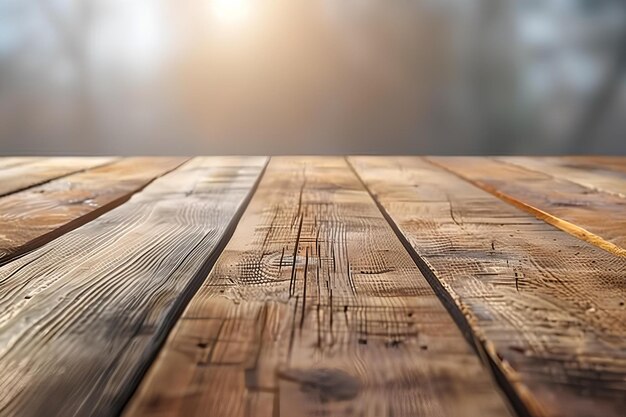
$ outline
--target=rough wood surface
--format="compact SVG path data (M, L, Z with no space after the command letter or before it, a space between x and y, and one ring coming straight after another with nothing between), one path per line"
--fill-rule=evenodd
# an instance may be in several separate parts
M40 158L21 158L13 157L5 161L5 166L2 165L2 157L0 160L0 196L23 190L33 186L38 185L53 179L100 165L112 162L115 158L97 157L62 157Z
M593 161L579 158L573 159L558 157L502 157L497 159L510 163L521 166L528 169L545 173L553 176L559 179L571 181L591 189L615 195L619 197L626 198L626 159L625 157L624 171L615 170Z
M583 186L570 181L489 158L467 157L431 157L429 160L508 202L577 237L615 254L626 257L626 199Z
M489 375L368 194L343 158L273 158L235 233L214 268L188 306L125 412L125 416L269 416L504 416L509 414L502 398Z
M198 277L204 277L216 248L252 189L266 159L243 158L201 158L190 161L177 170L158 179L124 204L93 221L0 268L0 416L111 416L119 412L160 345Z
M185 158L127 158L113 163L68 176L0 198L0 265L19 255L42 245L63 234L91 220L124 202L156 177L160 176L182 164Z
M626 408L626 259L609 253L559 230L475 187L447 171L418 158L379 158L357 157L350 159L359 174L418 255L423 268L441 283L442 289L465 315L469 325L484 345L492 362L514 391L526 410L533 416L616 416L623 416ZM506 179L508 175L495 170L489 178ZM445 165L454 168L454 160L447 160ZM469 171L464 161L458 170Z

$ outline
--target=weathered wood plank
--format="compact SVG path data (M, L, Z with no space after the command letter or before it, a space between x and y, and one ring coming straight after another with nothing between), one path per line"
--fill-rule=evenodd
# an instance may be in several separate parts
M8 165L0 170L0 196L23 190L63 176L97 166L112 162L115 158L103 157L53 157L49 158L33 158L30 161L13 163L8 160Z
M43 157L0 157L0 169L4 169L16 166L34 162L38 160L43 160Z
M220 241L233 222L262 169L266 158L199 158L156 180L126 203L91 222L0 268L0 414L4 416L109 416L118 413L156 352L198 278L204 277Z
M579 163L563 157L501 157L497 159L528 169L545 173L553 176L559 179L570 181L591 189L615 195L619 197L626 198L626 172L616 171L598 164L591 164L588 162Z
M125 412L125 416L296 416L503 416L509 414L492 380L360 182L342 158L273 158L235 233L198 293L194 296Z
M441 283L441 289L465 315L470 326L485 346L491 360L512 386L530 414L536 416L622 416L626 406L626 259L611 254L559 230L523 212L446 171L418 158L378 158L356 157L350 159L360 175L418 255L424 271L431 271L431 278Z
M560 158L569 162L574 166L583 169L591 170L602 169L608 169L617 172L626 173L626 156L566 156Z
M591 189L569 181L558 179L552 176L488 158L470 157L433 157L428 159L481 188L555 226L579 238L620 256L626 256L626 199Z
M5 196L0 199L0 264L6 263L17 256L42 245L63 234L90 221L124 202L156 177L160 176L182 164L186 158L126 158L113 163L51 181L45 184Z

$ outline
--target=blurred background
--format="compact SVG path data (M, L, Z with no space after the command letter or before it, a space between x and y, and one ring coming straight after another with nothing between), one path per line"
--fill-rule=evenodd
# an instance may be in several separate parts
M301 154L308 153L407 154L555 154L593 153L626 154L626 0L0 0L0 154Z

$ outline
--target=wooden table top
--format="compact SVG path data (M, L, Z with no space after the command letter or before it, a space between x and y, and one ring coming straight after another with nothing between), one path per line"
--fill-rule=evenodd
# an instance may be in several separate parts
M0 416L372 416L604 416L624 416L626 408L626 158L616 157L142 157L72 158L8 157L0 159Z

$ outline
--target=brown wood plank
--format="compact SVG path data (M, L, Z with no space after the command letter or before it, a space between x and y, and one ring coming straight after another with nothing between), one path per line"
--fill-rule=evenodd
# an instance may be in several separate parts
M225 233L230 230L265 163L265 158L242 157L238 158L199 158L156 180L126 203L38 249L0 268L0 415L7 416L110 416L118 413L153 357L190 293L205 274Z
M418 256L423 271L441 285L441 290L467 318L467 323L482 342L492 362L506 379L532 416L622 416L626 406L626 259L609 253L559 230L510 205L440 168L419 158L394 158L356 157L350 159L358 172Z
M587 188L615 195L622 198L626 198L626 172L616 171L598 164L578 163L563 157L501 157L496 159L509 163L520 166L524 168L548 174L553 176L561 180L565 180L573 182Z
M560 158L567 161L576 167L589 170L604 169L612 170L616 172L626 173L626 156L566 156Z
M272 416L504 416L509 414L494 383L423 276L344 159L335 157L273 158L234 235L198 293L194 296L125 412L124 416Z
M573 182L556 178L552 176L488 158L474 157L433 157L428 159L479 187L557 227L579 238L620 256L626 256L626 199L582 186Z
M30 162L13 164L8 160L8 166L0 170L0 196L23 190L36 185L76 172L114 161L114 158L106 157L53 157L49 158L36 158Z
M156 177L162 175L183 163L186 158L127 158L119 161L65 177L0 198L0 264L4 264L17 256L42 245L63 234L91 220L124 202Z

